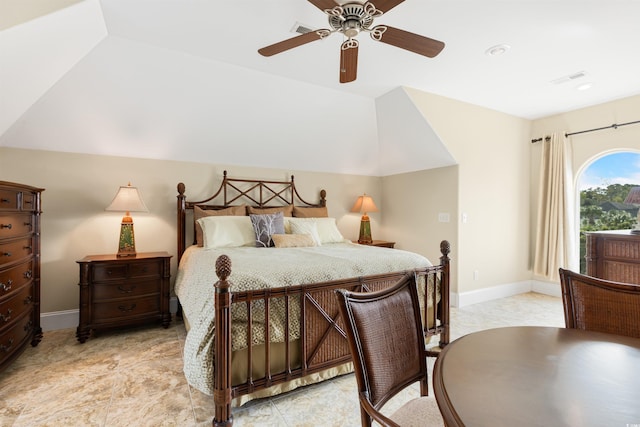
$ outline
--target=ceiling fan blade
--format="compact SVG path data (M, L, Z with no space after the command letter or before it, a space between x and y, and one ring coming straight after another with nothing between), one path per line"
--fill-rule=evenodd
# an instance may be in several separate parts
M312 31L268 46L259 49L258 51L261 55L266 56L271 56L285 51L311 42L322 38L317 31Z
M377 9L384 13L388 12L390 10L401 3L405 1L403 0L372 0L371 2L374 4Z
M443 42L403 30L385 25L381 25L372 29L371 35L373 39L391 45L425 56L432 58L436 56L441 52L445 45Z
M326 9L332 9L339 4L332 0L307 0L311 3L318 8L323 11Z
M357 40L351 39L344 41L341 47L340 64L340 83L348 83L356 80L357 74L358 44Z

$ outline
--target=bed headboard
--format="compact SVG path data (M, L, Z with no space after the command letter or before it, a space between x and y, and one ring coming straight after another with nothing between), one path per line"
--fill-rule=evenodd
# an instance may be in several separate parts
M290 181L282 181L228 178L226 169L223 173L223 180L217 191L209 198L198 201L187 201L185 193L186 189L182 182L177 185L177 213L178 239L177 253L179 261L186 248L187 244L187 211L192 211L195 206L204 209L218 210L241 204L245 204L260 208L293 205L305 207L326 207L326 190L320 190L320 201L314 204L306 201L299 195L294 182L294 178L292 174ZM195 231L195 223L192 219L190 223ZM195 244L195 233L194 231L193 244Z

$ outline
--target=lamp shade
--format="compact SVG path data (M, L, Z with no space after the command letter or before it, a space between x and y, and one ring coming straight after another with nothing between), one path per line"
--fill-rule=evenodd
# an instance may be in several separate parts
M134 229L133 226L133 220L130 215L130 212L147 212L148 210L137 188L132 186L130 183L126 186L121 186L111 203L105 210L108 211L114 211L125 212L121 225L119 242L118 257L136 256Z
M351 212L357 213L378 212L378 210L371 196L365 195L359 196L352 208Z
M129 184L126 186L121 186L109 206L104 210L109 211L132 212L149 212L137 188Z

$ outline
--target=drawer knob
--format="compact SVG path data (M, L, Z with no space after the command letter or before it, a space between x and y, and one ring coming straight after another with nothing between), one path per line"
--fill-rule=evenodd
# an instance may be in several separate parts
M10 201L9 199L3 198L1 200L0 198L0 202L3 203L9 203Z
M14 340L12 336L7 342L7 345L1 344L0 345L0 351L4 352L8 352L12 348Z
M27 250L31 250L32 248L32 246L24 246L23 249Z
M24 302L24 305L30 305L33 301L33 297L30 295L26 297L23 302Z
M0 224L0 229L4 229L4 228L8 229L12 229L12 224L10 223L8 224Z
M27 204L31 204L34 202L31 200L24 200L24 203Z
M7 291L11 290L13 281L10 279L5 283L0 282L0 287L2 287L3 291L7 292Z
M10 257L13 255L9 252L5 252L4 251L3 256Z
M125 312L129 312L133 311L136 307L136 304L134 303L133 302L130 306L126 307L123 305L118 306L118 309L121 311Z
M118 290L122 293L129 293L133 292L136 287L137 286L133 285L131 287L127 289L122 286L118 286Z
M6 315L2 314L0 314L0 320L1 320L6 323L7 322L11 319L12 310L9 308L7 311Z
M32 277L32 273L33 274L31 269L27 270L23 275L26 279L30 279Z

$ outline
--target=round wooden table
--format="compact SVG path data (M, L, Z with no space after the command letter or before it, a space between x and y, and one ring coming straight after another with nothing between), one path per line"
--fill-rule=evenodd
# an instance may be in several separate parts
M434 392L447 427L503 426L514 427L539 426L543 427L575 426L640 427L640 339L572 329L545 327L507 327L481 331L464 336L446 346L436 361L433 374Z

